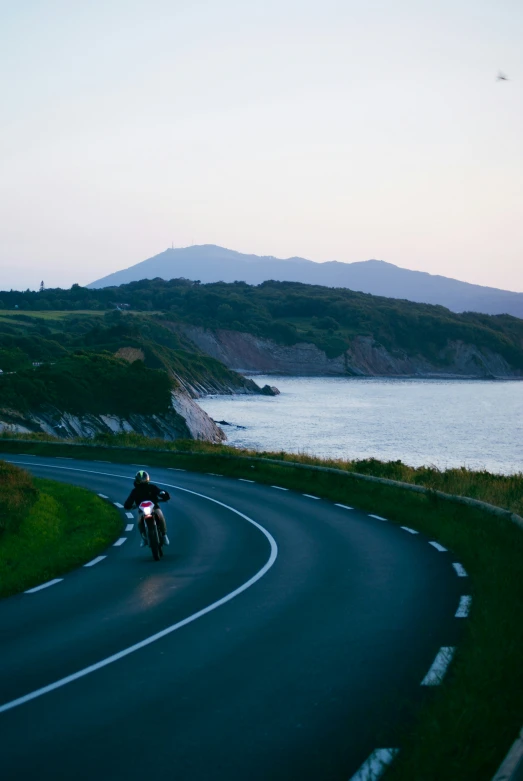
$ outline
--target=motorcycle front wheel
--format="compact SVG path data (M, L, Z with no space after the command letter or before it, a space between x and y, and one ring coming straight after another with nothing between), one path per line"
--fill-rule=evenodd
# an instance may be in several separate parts
M162 555L158 532L156 525L153 525L152 528L149 528L149 540L152 554L155 561L159 561Z

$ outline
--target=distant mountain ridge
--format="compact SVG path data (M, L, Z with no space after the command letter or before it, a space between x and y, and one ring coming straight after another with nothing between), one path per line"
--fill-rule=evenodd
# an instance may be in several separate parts
M243 281L254 286L268 280L299 282L330 287L341 287L374 295L444 306L455 312L473 311L488 314L509 314L523 319L523 294L464 282L443 276L405 269L381 260L372 260L350 263L331 261L320 263L297 257L279 259L272 256L248 255L213 245L198 245L177 249L170 249L121 271L116 272L91 283L88 288L99 288L159 277L166 280L183 277L192 280L199 280L203 283Z

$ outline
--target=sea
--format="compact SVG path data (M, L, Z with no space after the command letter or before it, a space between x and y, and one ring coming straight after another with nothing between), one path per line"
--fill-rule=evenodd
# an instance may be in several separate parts
M216 421L226 421L222 426L230 445L262 451L284 451L328 458L398 460L413 466L429 465L443 469L463 466L470 469L506 474L523 472L523 381L511 381L374 378L302 377L251 375L258 384L276 386L281 394L273 397L248 395L209 396L197 402Z

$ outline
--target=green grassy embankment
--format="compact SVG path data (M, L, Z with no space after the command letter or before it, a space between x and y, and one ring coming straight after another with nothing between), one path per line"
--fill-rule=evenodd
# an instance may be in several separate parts
M57 577L93 558L113 540L121 529L122 521L116 509L87 490L47 480L34 479L25 471L0 461L0 505L2 509L0 520L0 597L6 597Z
M233 477L247 477L263 483L275 484L380 514L395 522L415 528L449 548L451 560L462 562L470 576L462 582L463 592L473 595L471 616L462 624L463 637L443 685L427 693L423 705L403 737L401 753L385 777L391 781L438 781L448 778L464 781L489 781L519 731L523 718L523 621L523 581L520 570L523 559L523 531L507 518L494 516L478 508L461 505L438 496L433 492L418 494L399 487L352 479L343 471L364 471L393 479L424 484L429 488L470 496L521 514L523 495L523 475L501 476L455 470L413 469L399 463L386 464L376 461L335 463L316 461L323 466L339 466L341 473L324 472L264 462L263 456L305 462L316 460L287 454L259 454L193 442L168 443L124 436L103 440L128 444L122 449L44 442L40 439L22 443L8 438L0 439L0 449L5 451L103 460L125 463L143 462L145 467L174 466L205 472L210 471ZM179 447L193 452L179 452ZM131 442L142 447L129 447Z

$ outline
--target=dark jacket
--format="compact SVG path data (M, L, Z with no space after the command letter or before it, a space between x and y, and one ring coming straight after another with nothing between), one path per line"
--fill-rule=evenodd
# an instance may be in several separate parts
M128 510L132 508L135 503L137 506L144 501L152 501L157 509L159 505L159 501L166 501L170 499L169 493L161 489L156 485L152 483L136 483L135 481L134 487L124 504L124 508Z

